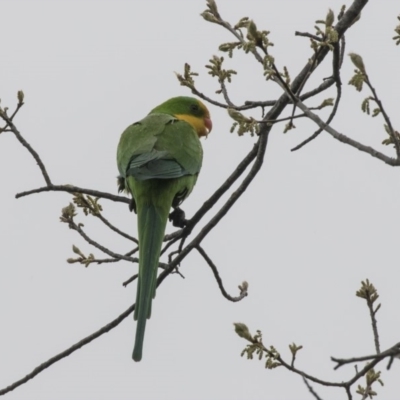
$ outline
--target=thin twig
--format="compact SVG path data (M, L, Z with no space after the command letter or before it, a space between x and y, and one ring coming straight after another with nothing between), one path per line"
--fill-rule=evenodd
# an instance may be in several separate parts
M368 355L370 356L355 357L347 359L341 359L333 357L331 357L331 360L337 364L334 368L335 370L347 364L373 360L381 360L388 357L395 357L400 355L400 342L385 351L378 354Z
M317 400L322 400L322 399L315 391L311 385L305 377L303 377L303 380L305 384L310 392L314 397Z
M366 299L368 308L369 309L372 327L373 332L375 349L377 354L381 353L380 352L380 344L378 330L377 326L376 313L378 311L379 307L375 310L374 309L373 303L370 296L368 295Z
M74 230L78 232L84 239L86 241L91 245L95 247L103 252L108 255L118 260L123 260L136 263L138 262L138 258L134 258L124 255L115 253L101 245L89 237L83 230L80 225L81 224L76 224L73 220L69 220L69 227Z
M343 382L331 382L320 379L306 373L294 367L287 363L279 355L276 359L280 364L290 371L295 373L313 382L320 384L324 386L333 387L341 387L345 388L349 387L355 383L359 379L365 375L368 371L375 367L375 365L379 363L383 358L375 359L371 363L367 365L352 378L350 380ZM268 349L263 346L264 352L271 353Z
M309 118L315 122L318 126L327 132L337 140L341 142L349 145L361 151L371 155L373 157L378 159L391 166L400 166L400 159L395 159L387 156L371 147L362 144L333 129L332 127L328 125L323 121L315 114L310 111L299 99L298 101L298 106L301 110L307 114Z
M120 261L120 259L114 258L109 258L105 259L96 259L90 260L90 264L93 263L100 264L98 265L105 263L115 263ZM71 261L68 260L69 263L77 263L84 264L85 266L89 266L88 261L87 259L81 259L78 259ZM138 248L136 248L123 255L125 256L129 256L137 252Z
M217 268L204 250L200 245L196 245L196 250L200 253L207 263L211 269L217 282L221 292L224 297L230 301L235 302L241 301L242 299L248 295L247 289L246 285L246 290L242 290L239 296L234 297L228 294L225 289Z
M227 90L225 83L222 79L220 83L220 84L223 96L224 96L225 101L227 104L229 108L236 108L236 107L232 101L231 101L229 96Z
M19 111L24 104L24 102L18 102L17 106L15 110L11 116L8 118L12 121ZM8 123L7 124L8 126Z
M221 108L225 108L225 109L229 108L229 105L219 102L211 98L200 91L195 87L191 87L191 92L195 95L206 101L208 103ZM242 108L245 106L241 106L239 107L235 107L235 109L239 109L243 110L246 108Z
M123 282L123 286L125 287L136 279L138 278L138 274L135 274L127 280Z
M337 94L333 109L332 110L328 118L325 123L327 125L331 122L336 114L341 98L341 93L342 93L340 84L336 84L337 90ZM291 149L292 152L300 149L307 144L319 136L319 135L323 130L324 129L320 127L316 132L298 145Z
M295 31L295 36L297 36L306 37L315 40L313 41L321 42L323 41L320 37L306 32L303 32Z
M17 199L26 196L37 193L58 191L63 192L74 194L75 192L89 195L114 201L115 202L120 202L130 204L130 199L126 197L122 196L115 195L105 192L89 189L81 188L76 186L70 185L55 185L51 184L47 186L19 193L15 196Z
M47 185L52 185L50 178L45 166L42 161L38 154L32 147L24 138L14 124L12 120L19 109L18 107L15 112L10 119L3 111L0 115L5 121L10 128L10 129L14 134L19 142L25 147L35 160L39 167L42 173L44 179Z
M348 397L348 400L352 400L352 396L350 387L347 387L346 385L345 390Z
M201 92L197 88L191 87L192 93L209 103L224 109L233 108L238 111L243 111L253 109L259 107L263 108L266 107L271 107L276 104L277 100L259 101L245 101L244 105L238 106L230 106L227 104L221 103L217 101L212 99ZM303 101L316 95L326 90L334 84L335 80L331 77L326 79L316 88L312 90L301 95L300 98ZM290 99L289 104L294 104Z
M246 40L239 34L237 30L236 30L226 21L222 20L222 19L219 15L220 21L220 25L221 25L235 36L242 45L246 45ZM263 60L262 56L258 53L256 49L252 49L254 50L250 50L250 51L254 56L257 61L263 65Z
M372 85L370 81L368 76L366 76L365 82L370 89L373 95L374 101L377 103L387 125L391 133L391 138L392 138L395 145L396 152L397 154L397 158L400 158L400 144L398 136L397 136L393 127L390 119L386 112L380 99L379 98L375 89Z
M113 231L117 233L123 237L127 239L132 241L137 244L139 243L137 239L127 234L119 229L113 225L101 214L95 214L95 216L101 220L101 221Z
M316 95L326 90L330 87L335 83L335 81L333 77L331 77L327 79L316 88L299 96L299 98L303 101ZM263 107L274 106L276 102L275 100L270 100L272 101L245 101L245 107L247 107L246 109L259 107ZM235 109L238 110L244 110L245 108L241 108L239 107ZM289 100L289 104L292 104L291 100Z

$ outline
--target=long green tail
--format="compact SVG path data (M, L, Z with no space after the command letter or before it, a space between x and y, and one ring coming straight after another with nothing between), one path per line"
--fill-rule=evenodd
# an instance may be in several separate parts
M138 204L138 211L139 251L139 276L137 290L136 304L134 318L137 322L135 343L132 357L134 361L141 361L142 355L143 343L147 319L151 317L151 310L152 300L155 296L157 272L161 247L163 240L170 207L160 207L153 204Z

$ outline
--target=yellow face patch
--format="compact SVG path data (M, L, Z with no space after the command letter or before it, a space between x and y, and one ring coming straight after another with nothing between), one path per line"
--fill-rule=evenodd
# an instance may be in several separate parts
M206 136L208 135L208 130L206 127L204 119L199 117L194 116L185 114L178 114L174 115L177 119L185 121L191 125L195 130L197 133L199 137Z

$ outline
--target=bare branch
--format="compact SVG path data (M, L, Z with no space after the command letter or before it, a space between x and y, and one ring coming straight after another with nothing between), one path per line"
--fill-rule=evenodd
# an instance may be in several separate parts
M97 214L99 215L94 215L98 218L108 227L113 231L117 233L123 237L137 244L139 243L137 239L133 237L122 231L110 223L102 214Z
M299 96L299 98L303 101L316 95L326 90L333 85L335 81L333 77L328 78L316 88ZM276 102L274 99L269 101L246 101L244 106L235 108L237 110L242 110L259 107L263 107L274 106ZM292 104L291 99L288 104Z
M335 370L347 364L361 362L365 361L376 360L380 361L385 358L390 357L396 357L400 355L400 342L399 342L387 350L378 354L368 355L370 356L355 357L347 359L341 359L333 357L330 359L338 364L334 367Z
M80 193L89 195L114 201L115 202L120 202L130 204L130 199L123 196L113 195L109 193L90 189L81 188L76 186L70 185L55 185L51 184L47 186L32 190L18 193L15 197L18 199L19 198L33 194L45 192L53 192L51 191L60 192L66 192L72 194L76 193Z
M123 286L125 287L132 282L138 278L138 274L135 274L127 280L123 282Z
M361 151L369 154L373 157L378 159L391 166L400 166L400 159L395 159L387 156L371 147L362 144L342 134L335 130L320 119L317 115L313 113L298 99L297 106L312 120L321 128L327 132L337 140L341 142L349 145Z
M398 136L395 132L390 119L383 106L382 102L379 98L375 89L372 85L370 81L368 76L367 75L365 82L370 89L373 95L373 98L378 105L380 110L381 111L385 121L391 133L391 138L392 138L395 145L396 152L397 154L397 158L400 158L400 144Z
M331 122L336 114L341 97L341 88L340 84L337 84L337 94L334 106L326 122L324 123L327 125ZM291 149L292 152L300 149L307 144L319 136L319 135L323 130L324 129L320 127L315 133L305 140L298 145Z
M305 32L303 32L295 31L295 36L297 36L306 37L314 40L318 42L322 42L322 39L318 36Z
M106 254L112 257L117 260L123 260L136 263L138 262L138 258L134 258L124 255L115 253L101 245L89 237L83 230L80 225L75 223L72 218L71 218L69 222L69 227L74 230L78 232L84 239L86 241L91 245L97 248Z
M318 395L310 384L307 380L307 379L303 377L303 380L305 384L309 390L310 392L316 400L322 400L322 398Z
M236 297L233 297L228 294L225 289L217 268L215 265L204 250L199 244L196 248L196 249L202 256L210 267L212 271L220 289L223 296L230 301L235 302L237 302L241 300L248 295L247 289L248 287L247 283L244 285L240 286L241 290L240 295Z
M4 120L16 137L19 142L26 148L35 160L39 167L42 173L44 179L47 185L51 185L52 184L49 176L44 164L36 151L32 147L23 137L19 131L14 124L12 120L16 114L20 107L19 105L10 119L3 110L0 114L0 117Z
M17 381L5 388L0 391L0 395L3 395L11 391L25 383L55 363L68 356L77 350L86 345L117 326L127 317L134 311L136 305L132 305L124 312L114 320L97 331L78 342L64 351L51 358L37 367L30 373L23 378Z
M373 303L370 297L367 298L367 303L370 314L371 322L373 331L374 341L376 352L378 355L380 352L380 346L378 330L377 326L376 313L378 311L379 307L378 305L378 309L374 310Z

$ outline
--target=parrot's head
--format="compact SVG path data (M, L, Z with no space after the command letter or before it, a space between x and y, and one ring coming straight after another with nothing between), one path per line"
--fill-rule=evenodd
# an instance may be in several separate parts
M182 96L172 98L161 104L151 111L151 113L157 112L158 113L166 113L172 115L181 120L188 122L196 131L199 137L206 136L212 131L212 122L210 118L210 114L206 106L199 100L195 98Z

